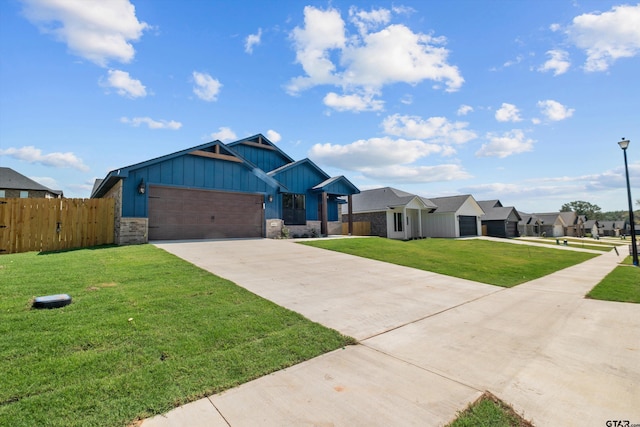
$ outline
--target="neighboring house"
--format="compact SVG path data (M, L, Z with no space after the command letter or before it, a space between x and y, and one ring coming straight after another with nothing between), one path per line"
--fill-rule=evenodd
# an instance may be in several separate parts
M436 198L429 199L438 207L435 211L423 217L422 220L423 225L422 229L424 234L431 237L455 237L476 236L481 235L481 217L485 214L480 206L471 195L461 195L457 196Z
M591 234L592 237L601 236L613 236L617 237L621 235L622 231L624 233L625 221L616 221L594 220L587 220L584 224L586 232Z
M428 236L423 231L423 222L425 217L436 209L436 205L431 200L390 187L361 191L352 197L353 222L369 222L371 226L371 235L404 240ZM342 207L343 221L347 220L348 204Z
M585 226L586 217L577 215L574 211L568 212L535 213L530 214L519 212L522 219L518 224L518 230L521 236L526 236L564 237L563 236L583 237L585 232L589 230Z
M564 235L572 237L584 237L587 230L584 224L586 220L586 216L582 215L578 215L576 212L570 211L565 212L559 212L560 217L561 217L564 224Z
M17 172L10 168L4 167L0 167L0 198L59 198L63 197L63 192L58 190L53 190Z
M625 225L625 221L620 220L618 221L599 221L601 228L600 235L607 236L619 237L624 230Z
M536 237L541 235L542 221L534 214L530 214L522 212L518 212L521 218L521 219L518 223L518 234L521 236L534 236Z
M112 171L102 180L96 181L91 198L112 197L116 199L116 243L121 244L160 240L217 238L279 237L285 228L293 234L341 234L341 223L338 209L344 195L349 199L360 191L343 176L331 177L308 159L295 161L262 135L258 134L229 144L214 141Z
M483 231L487 236L507 238L514 238L519 236L518 229L518 222L522 219L517 210L513 207L504 207L499 200L490 200L486 201L477 201L485 214L481 220Z

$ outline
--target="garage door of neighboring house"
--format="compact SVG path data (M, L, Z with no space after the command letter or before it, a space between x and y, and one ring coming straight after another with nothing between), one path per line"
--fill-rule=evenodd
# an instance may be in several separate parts
M188 189L158 186L150 186L148 211L149 217L149 240L168 240L191 239L263 237L263 196L254 194Z
M519 236L518 229L517 225L518 223L514 221L510 221L508 222L507 223L507 237L511 238Z
M473 216L462 216L462 214L459 218L459 224L460 236L468 236L477 235L477 217Z

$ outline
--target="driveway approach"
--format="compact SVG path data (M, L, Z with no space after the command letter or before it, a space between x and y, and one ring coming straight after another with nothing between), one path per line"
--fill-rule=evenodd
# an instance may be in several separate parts
M211 425L229 426L418 425L443 425L487 389L511 405L536 425L606 425L607 420L626 420L640 424L640 305L585 300L583 295L614 268L619 258L612 252L542 278L509 289L505 289L278 240L231 240L155 243L159 247L322 324L358 339L361 344L338 350L142 422L143 427Z

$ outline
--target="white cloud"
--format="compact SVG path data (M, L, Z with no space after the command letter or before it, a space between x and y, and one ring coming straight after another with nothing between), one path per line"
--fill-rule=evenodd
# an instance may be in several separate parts
M262 29L260 28L259 27L257 34L251 34L245 38L245 52L251 54L253 53L253 47L261 44Z
M413 98L411 94L405 94L400 100L401 103L407 105L411 105L413 102Z
M225 142L237 140L237 135L228 127L220 127L218 131L218 132L211 133L211 138Z
M558 121L566 119L572 116L575 109L570 109L556 101L552 100L543 100L545 101L540 101L536 104L541 110L542 114L550 120L554 121Z
M266 136L271 142L276 143L280 141L281 139L281 135L277 132L271 129L266 132Z
M476 152L476 156L481 157L495 157L504 158L514 154L532 151L533 149L534 140L526 138L523 131L515 129L510 132L506 132L501 135L493 133L488 133L486 137L489 141L489 144L483 144L480 149Z
M163 120L154 120L148 117L135 117L130 119L126 117L123 117L119 120L123 123L128 124L135 127L138 127L142 124L146 124L149 129L162 129L177 130L182 127L182 123L173 120L169 121Z
M86 172L90 169L85 165L81 159L71 152L61 153L63 152L54 152L47 154L43 154L41 149L31 146L25 146L21 148L15 148L11 147L7 149L0 149L0 156L7 156L30 163L38 163L46 166L50 166L58 168L71 168Z
M563 74L568 70L571 64L568 58L568 52L561 50L550 50L546 52L550 57L543 65L538 68L538 71L545 72L549 71L553 71L555 76Z
M509 204L514 203L519 210L531 212L557 211L563 203L573 200L589 200L597 203L598 199L604 198L614 191L624 192L625 185L624 166L615 169L589 175L552 177L529 179L520 182L500 183L490 183L474 185L459 189L461 192L474 194L477 199L501 199L504 204L506 198ZM640 161L629 165L630 175L640 180ZM543 207L539 206L541 199L548 205Z
M330 58L330 51L334 49L342 49L346 41L344 23L338 11L334 9L324 11L307 5L304 9L304 28L296 27L291 34L296 50L296 60L304 69L306 76L294 78L288 86L288 91L294 95L301 91L319 84L339 84L339 79L333 74L336 68Z
M554 23L550 25L549 28L552 32L556 32L562 29L561 25L557 23Z
M390 24L391 12L383 8L365 12L352 7L349 11L351 22L357 29L356 34L350 35L338 10L331 8L323 10L308 5L304 10L304 26L295 28L291 34L296 52L296 59L306 74L291 79L287 87L289 94L296 95L309 88L320 85L332 85L342 88L344 95L332 95L337 102L339 96L345 97L354 93L379 93L383 86L401 82L414 85L426 80L431 80L446 87L446 91L457 91L464 81L457 67L447 64L449 52L444 46L445 38L414 32L405 25ZM393 9L394 13L405 12ZM360 111L353 108L347 108L351 111ZM343 106L338 101L336 106Z
M195 71L192 74L195 85L193 91L199 98L205 101L216 101L220 90L223 85L216 79L215 79L208 74Z
M380 168L364 168L359 171L367 178L402 184L442 182L467 179L473 177L459 165L455 164L442 164L444 165L426 166L411 166L397 165Z
M80 0L24 0L25 7L24 13L28 20L38 27L44 33L51 34L58 40L66 44L73 54L91 61L100 66L106 66L111 59L124 63L128 63L133 59L135 52L131 42L139 40L144 30L150 28L148 24L138 21L135 12L135 7L127 0L94 1Z
M640 52L640 4L635 5L625 5L615 6L609 11L601 13L588 13L575 17L567 30L570 41L577 47L585 51L587 57L584 67L588 72L605 71L619 58L634 57Z
M515 59L507 61L503 64L503 67L507 68L518 64L522 62L524 58L522 55L518 55Z
M373 88L378 88L384 85L400 82L411 84L417 84L424 80L432 80L439 83L444 82L446 86L446 91L453 92L458 90L462 85L464 81L457 67L448 64L447 59L449 51L441 46L446 39L419 33L413 33L406 25L391 25L376 33L369 33L359 42L350 44L342 51L342 62L347 66L342 78L343 83L349 86L361 86Z
M382 123L383 129L386 134L391 135L409 138L426 139L441 143L450 144L461 144L477 138L477 134L473 131L466 129L469 123L463 122L451 122L443 117L431 117L427 119L423 119L417 116L411 116L395 114L385 118Z
M382 8L374 10L373 9L369 12L357 9L356 7L352 6L349 10L349 17L351 18L351 22L358 28L360 34L363 35L367 34L368 32L381 26L389 23L391 19L391 11L387 9L382 9Z
M323 101L325 105L339 111L352 111L356 112L367 111L382 111L384 106L384 101L373 99L374 94L370 94L360 95L356 94L346 95L340 95L330 91L324 98Z
M457 113L458 116L463 116L468 114L469 113L474 111L473 107L463 104L458 108Z
M322 164L347 170L360 170L404 164L409 164L421 158L437 153L441 153L444 149L440 145L427 143L419 140L394 139L390 137L382 137L356 141L350 144L342 145L327 143L313 145L309 152L309 157Z
M100 84L101 86L115 88L119 95L131 98L145 97L147 95L146 88L139 80L134 79L126 72L119 70L109 70L106 82L101 79Z
M500 122L518 122L522 120L519 114L520 114L519 109L515 105L507 103L503 103L500 109L496 110L495 116L496 120Z
M60 187L56 179L49 177L40 177L30 176L29 178L46 187L50 189L54 189L55 190L60 188Z

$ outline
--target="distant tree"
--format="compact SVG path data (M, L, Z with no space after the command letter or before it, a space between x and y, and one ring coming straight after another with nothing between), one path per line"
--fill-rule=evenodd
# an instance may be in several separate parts
M579 215L585 215L589 219L600 219L601 212L601 208L598 206L585 201L574 201L562 205L560 212L568 212L572 211L577 213Z

